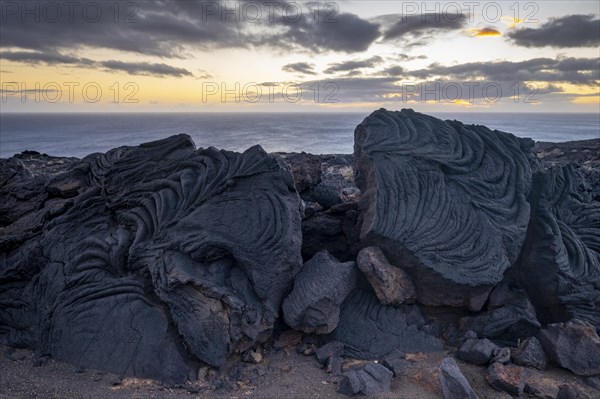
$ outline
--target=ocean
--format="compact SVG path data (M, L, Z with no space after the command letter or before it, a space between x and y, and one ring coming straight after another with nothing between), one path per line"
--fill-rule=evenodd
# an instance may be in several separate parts
M25 150L33 150L52 155L81 157L94 152L104 152L112 148L125 145L135 145L180 133L186 133L193 137L197 147L213 147L237 151L242 151L258 143L268 152L297 152L304 151L316 154L333 153L353 153L353 133L356 126L366 117L367 113L146 113L83 114L79 113L61 114L13 114L1 113L0 118L0 158L5 158ZM600 114L548 113L432 113L432 115L445 119L456 119L466 123L476 123L539 141L552 141L556 142L600 138Z

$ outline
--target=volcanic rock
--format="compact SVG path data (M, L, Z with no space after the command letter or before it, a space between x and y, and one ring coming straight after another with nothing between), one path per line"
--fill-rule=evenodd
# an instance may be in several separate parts
M392 376L392 372L382 365L375 363L369 363L363 369L356 371L350 371L340 383L338 392L349 396L353 396L359 394L363 394L367 396L372 396L380 393L389 391L391 386Z
M528 197L531 181L532 141L476 125L465 125L456 121L444 121L406 109L397 113L379 109L365 119L355 130L355 180L362 193L361 205L360 236L362 246L378 245L392 264L405 270L410 274L417 289L418 302L427 305L465 306L472 310L481 310L492 287L501 281L505 271L516 261L524 240L529 217Z
M302 270L296 277L293 290L284 300L282 308L285 321L292 328L309 333L326 334L336 328L339 319L340 305L356 285L357 271L355 262L341 263L326 251L321 251L305 264Z
M440 373L439 377L443 394L445 399L478 399L478 397L460 370L457 364L453 358L447 357L442 362L440 366Z
M418 309L415 305L404 305L399 308L382 305L373 294L356 289L346 299L343 303L340 310L340 319L337 327L331 334L332 338L343 342L345 346L345 355L359 359L379 359L396 349L406 352L431 352L443 350L441 341L423 331L423 320Z
M593 326L584 321L575 319L565 323L559 323L548 325L545 329L541 330L538 337L546 353L552 362L571 371L575 374L582 376L591 376L600 374L600 338Z
M414 303L416 296L416 291L412 282L406 272L390 264L381 250L377 247L368 247L361 250L358 255L357 262L358 267L365 275L373 288L377 297L382 304L387 305L400 305L403 303Z
M504 365L500 363L494 363L489 366L486 376L486 381L493 387L498 390L504 391L514 396L519 396L523 391L526 380L525 371L522 367L510 365Z
M600 330L600 202L593 200L583 176L579 171L569 165L537 173L533 177L533 187L530 200L532 207L531 219L519 266L514 270L515 278L530 294L541 321L547 323L560 322L575 318L589 322Z
M458 358L466 362L479 365L485 365L491 360L495 350L500 348L488 339L469 339L460 348L456 355Z
M546 369L548 362L547 356L541 344L538 339L534 337L531 337L522 342L521 346L516 349L512 355L513 362L517 364L528 367L532 367L541 370Z
M184 382L200 361L220 367L232 352L242 351L269 337L284 296L291 289L294 276L301 269L300 203L290 171L256 145L242 154L211 148L196 150L190 136L180 135L134 147L121 147L102 154L93 154L81 160L71 160L57 169L57 175L29 172L25 164L13 158L3 162L15 165L12 172L3 174L2 204L22 198L30 198L40 210L35 213L22 209L5 215L1 241L0 298L3 309L0 315L0 343L13 346L25 346L52 357L84 367L178 383ZM36 220L36 228L27 233L28 240L22 243L23 231L19 226L32 221ZM47 198L71 202L68 206L56 207ZM33 197L28 197L29 187L37 187Z

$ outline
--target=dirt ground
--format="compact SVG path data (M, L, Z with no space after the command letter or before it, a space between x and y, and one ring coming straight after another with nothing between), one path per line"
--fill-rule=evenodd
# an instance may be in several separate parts
M336 392L340 378L334 376L321 369L315 357L298 354L290 347L267 356L257 365L244 363L240 381L216 388L204 378L196 382L177 387L168 387L153 381L133 378L121 378L112 374L90 369L83 369L50 359L44 366L34 367L34 354L27 350L14 351L9 348L0 346L0 399L37 398L52 399L77 398L95 399L112 398L179 398L281 399L348 398ZM447 353L408 354L409 365L400 377L394 379L391 391L377 396L383 399L427 399L442 398L436 368ZM543 389L543 393L555 398L559 385L566 383L575 385L591 398L600 398L600 393L587 385L582 380L564 370L552 369L542 372L530 369L528 381ZM485 382L485 368L457 361L461 369L481 399L510 399L508 394L494 390ZM343 366L348 367L351 361L347 361Z

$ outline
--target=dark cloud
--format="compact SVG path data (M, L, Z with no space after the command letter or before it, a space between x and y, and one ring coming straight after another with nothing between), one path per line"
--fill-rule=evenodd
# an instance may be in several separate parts
M300 47L317 52L330 50L349 53L365 51L380 36L379 25L362 19L356 15L348 13L335 14L335 19L329 22L316 19L308 14L302 14L299 19L292 21L280 15L275 24L286 29L284 33L267 38L267 43L273 44L278 43L283 46Z
M379 21L384 25L383 39L387 40L391 40L403 38L406 36L419 37L433 34L439 31L450 31L462 29L468 20L467 15L463 14L429 13L424 13L420 15L406 15L396 14L381 16L374 20Z
M245 48L267 46L283 49L300 49L319 52L324 51L357 52L366 50L379 36L379 25L362 19L354 14L339 13L326 20L314 18L312 10L305 7L297 18L284 12L290 4L292 8L299 3L273 2L273 10L269 11L268 1L264 3L253 1L232 2L205 0L151 0L140 2L122 1L76 2L52 2L60 7L62 16L56 22L41 14L40 22L36 22L35 15L29 15L24 21L20 8L39 6L44 2L10 2L18 8L3 12L0 27L0 47L49 52L76 52L89 48L101 48L169 58L185 58L189 56L186 49ZM260 5L262 15L257 23L244 12L245 5L251 3ZM226 10L236 10L233 17ZM96 14L95 6L100 6L100 13ZM94 4L84 13L83 8Z
M125 72L132 75L150 75L162 77L168 76L175 77L192 76L191 72L183 68L178 68L162 63L132 62L124 62L115 60L101 61L96 61L85 58L80 58L55 52L40 52L22 51L8 52L2 51L2 58L10 61L26 63L33 65L38 64L54 65L59 64L88 68L99 68L108 70Z
M593 15L572 15L558 18L553 18L543 24L538 28L523 28L508 33L508 37L518 45L529 47L542 47L546 46L562 48L575 47L595 47L599 45L600 41L600 20Z
M475 62L449 66L445 66L435 63L424 69L411 71L410 75L419 78L425 79L433 77L441 77L453 79L470 80L479 79L489 81L503 82L518 81L524 82L529 81L561 82L585 85L597 85L600 80L600 66L599 59L575 58L537 58L518 62L503 61L499 62Z
M371 68L383 62L382 58L378 56L374 56L370 58L363 60L351 60L338 63L333 63L323 72L327 73L350 72L360 69L367 68Z
M284 72L299 73L303 74L312 75L316 74L314 70L314 65L306 62L296 62L298 63L294 63L288 64L283 66L282 69Z
M399 76L405 73L405 69L399 66L393 66L383 70L382 73L388 76Z
M45 64L74 64L89 65L93 63L91 60L83 58L83 59L55 52L42 52L20 51L13 52L2 52L2 58L6 60L34 64L42 63Z
M402 54L402 53L397 55L397 60L400 61L407 62L405 61L410 61L418 59L425 59L429 58L425 55L411 56L406 54Z
M103 61L98 64L110 70L122 71L132 75L142 75L167 76L177 77L192 76L191 72L183 68L179 68L160 63L132 62L123 62L115 60L111 60L107 61Z

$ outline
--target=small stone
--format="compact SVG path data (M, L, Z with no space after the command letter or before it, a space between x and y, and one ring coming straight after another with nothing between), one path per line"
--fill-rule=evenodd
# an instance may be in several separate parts
M541 370L545 370L547 366L548 360L547 356L541 344L538 339L534 337L530 337L523 341L520 346L516 349L512 355L512 358L515 363L522 366L531 367Z
M511 356L510 348L506 347L502 347L504 348L498 348L494 349L493 354L493 358L492 356L491 363L499 362L498 363L506 364L510 362Z
M247 351L243 358L244 362L256 364L260 363L262 360L262 355L259 351L249 350L251 351Z
M296 346L296 353L301 354L304 352L308 349L308 345L304 343L300 344L301 345Z
M468 339L461 347L457 354L458 358L466 362L478 365L484 365L488 363L493 356L494 350L498 349L500 348L488 339Z
M391 386L392 376L392 372L382 365L375 363L368 363L363 369L356 371L351 371L341 380L339 387L338 392L349 396L360 394L370 396L389 391Z
M200 367L198 371L198 380L203 380L208 375L209 369L208 367Z
M576 399L578 398L576 390L570 385L565 385L560 385L559 388L556 398L557 399Z
M522 367L509 365L504 365L500 363L494 363L489 366L486 377L486 381L494 388L498 390L504 391L514 396L518 396L523 392L525 384L525 371Z
M327 360L331 357L338 356L342 356L344 352L344 346L342 342L336 341L332 341L322 346L316 350L316 356L318 361L322 364L326 364Z
M558 365L571 371L576 375L585 376L592 376L600 374L600 338L592 325L584 321L574 319L565 323L557 323L549 325L539 333L539 339L546 353L551 360Z
M478 397L462 373L454 359L450 357L446 357L442 362L440 366L440 371L439 378L443 394L445 399L478 399Z
M404 369L408 368L409 362L405 358L406 355L400 350L394 350L383 358L381 361L382 365L383 365L393 372L395 377L399 377Z
M264 377L267 373L267 369L265 368L260 368L257 370L257 374L262 377L263 375Z
M342 358L339 356L331 356L327 361L326 371L331 374L337 375L341 375L342 373Z
M589 377L585 379L586 384L591 387L599 391L600 391L600 377Z
M295 346L301 343L303 334L302 332L290 329L283 332L278 338L273 345L276 349L280 349L291 346Z
M79 366L72 367L70 371L73 373L80 374L85 372L84 368L83 368Z
M242 379L244 370L242 365L237 365L233 367L232 367L229 372L229 379L232 381L238 381Z
M302 352L303 355L310 356L315 354L316 352L316 347L312 345L309 345L307 349Z

